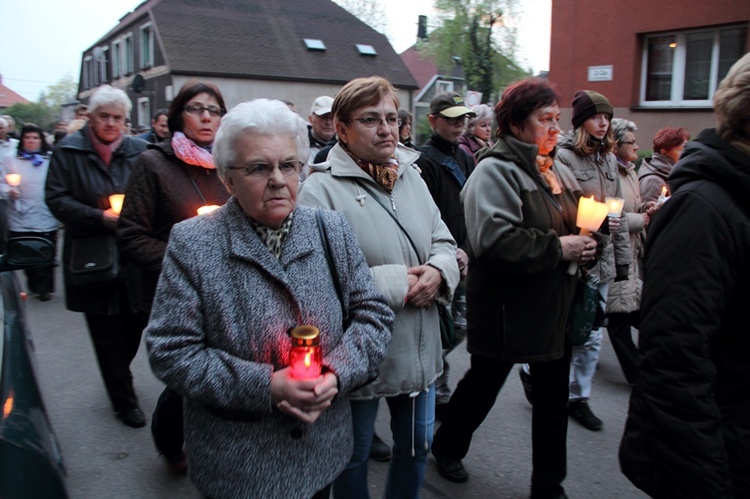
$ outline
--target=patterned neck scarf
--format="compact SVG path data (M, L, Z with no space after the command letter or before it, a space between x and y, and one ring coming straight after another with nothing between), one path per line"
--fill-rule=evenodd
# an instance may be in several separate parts
M41 154L39 150L31 152L23 150L19 155L20 158L31 161L33 166L37 167L41 165L44 161L45 157Z
M551 189L553 194L560 194L562 190L556 175L551 169L554 160L549 156L545 155L537 155L536 160L538 166L541 174Z
M280 255L285 240L289 233L293 216L293 211L284 221L278 229L275 229L264 226L257 223L251 219L251 223L262 242L266 245L273 255L278 259Z
M393 188L398 177L398 162L393 155L382 165L376 165L362 160L349 150L345 143L339 142L341 146L358 166L375 180L379 184L385 188L389 193L392 192Z
M173 150L178 158L188 164L202 167L208 169L215 169L213 158L210 149L203 148L199 146L193 141L184 135L184 133L178 131L173 134L171 143Z

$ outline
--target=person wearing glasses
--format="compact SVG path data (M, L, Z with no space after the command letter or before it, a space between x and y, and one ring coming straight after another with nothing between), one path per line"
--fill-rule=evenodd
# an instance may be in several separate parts
M164 142L149 145L149 149L140 156L131 174L117 228L119 248L129 267L126 282L137 312L142 318L144 327L148 320L170 232L174 224L197 215L202 207L223 205L230 195L219 178L211 153L213 144L225 107L221 92L213 83L194 80L185 83L173 101L165 117L172 137ZM183 445L182 397L167 386L159 398L152 417L151 430L156 447L174 471L184 473L187 465Z
M148 327L145 334L151 368L162 381L184 397L185 441L189 476L205 498L329 498L330 484L349 461L353 447L352 420L348 394L375 377L388 348L394 316L374 282L351 227L343 214L297 206L299 174L309 154L305 122L282 101L259 99L237 105L224 116L213 147L216 169L232 196L223 206L208 215L194 217L174 225L167 246ZM291 330L299 326L313 326L319 331L320 371L302 377L303 365L291 366Z
M123 124L133 105L124 91L104 84L96 89L89 100L90 118L81 129L67 136L60 142L51 158L45 185L45 201L53 216L64 224L63 261L66 306L68 310L84 313L101 372L114 412L125 425L135 428L144 427L146 422L134 389L130 365L138 350L144 325L141 319L132 309L123 278L101 285L72 285L70 266L73 240L96 236L114 237L119 214L110 206L109 198L111 194L124 192L135 162L148 145L145 141L123 134ZM82 244L91 244L89 238Z
M418 497L424 478L434 424L434 382L442 371L441 344L436 300L448 305L459 278L455 243L415 165L419 152L398 143L398 96L391 83L379 76L351 80L337 93L332 107L338 142L330 151L326 162L316 165L317 172L308 177L300 192L300 203L332 209L344 213L353 227L372 274L396 315L392 342L377 379L351 394L355 445L349 464L333 485L336 498L368 498L367 467L379 402L384 398L390 412L393 446L386 488L387 497Z
M531 371L532 399L531 449L532 453L531 499L567 498L562 484L566 475L568 376L571 347L565 336L565 325L573 299L574 279L567 271L570 261L585 265L595 259L597 243L592 237L576 235L575 221L581 189L571 171L557 160L560 112L560 96L546 79L528 78L513 83L504 90L501 100L494 108L498 134L496 143L480 155L480 161L461 193L466 219L468 251L471 257L467 279L468 328L467 349L471 356L470 368L456 387L434 440L433 451L440 476L457 483L467 482L469 474L461 462L469 451L474 434L491 410L515 363L528 363Z
M628 279L611 283L607 297L607 332L627 383L634 385L637 373L638 351L632 335L632 328L639 328L639 322L642 282L641 260L644 252L645 231L656 208L656 200L644 202L641 196L638 177L634 163L638 158L638 147L635 134L637 127L632 121L615 118L612 122L612 131L616 146L613 152L617 160L618 173L622 190L623 205L622 212L627 219L632 257L632 263L629 270Z
M460 192L475 166L474 158L460 147L460 140L464 133L467 118L475 117L476 113L465 105L463 98L455 92L446 92L435 95L430 104L430 113L428 117L432 131L432 135L426 144L417 148L422 153L417 162L432 197L440 211L442 219L450 231L458 246L456 257L462 277L466 275L469 260L466 251L466 230L463 210L459 197ZM464 283L460 282L455 292L451 306L451 313L458 340L452 349L443 351L443 372L436 382L436 417L440 420L451 396L449 384L449 366L446 356L466 337L466 308Z

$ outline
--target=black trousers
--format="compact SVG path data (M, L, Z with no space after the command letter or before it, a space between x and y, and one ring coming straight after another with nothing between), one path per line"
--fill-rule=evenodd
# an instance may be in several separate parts
M567 406L568 400L569 368L571 351L569 346L563 358L554 361L530 364L532 391L532 454L533 468L531 482L532 498L554 497L564 492L562 483L566 475L567 452L566 447L568 417ZM459 460L464 458L468 452L473 434L490 412L503 385L514 364L509 362L493 361L472 354L470 367L451 397L440 427L434 437L432 448L434 454L445 460Z
M151 430L153 439L157 450L168 458L173 458L179 456L182 451L184 440L183 400L181 395L167 387L166 387L160 395L155 409L152 416Z
M28 289L31 293L42 294L54 293L54 264L26 269L24 270L27 280ZM55 245L54 255L56 254L57 246L57 230L46 232L9 232L8 236L11 237L31 236L43 238L48 240Z
M126 412L139 407L133 384L133 380L130 365L137 353L145 324L140 316L131 311L127 298L127 293L123 292L120 307L120 313L116 315L105 315L86 313L85 317L94 347L101 374L109 397L115 412Z
M639 324L640 310L628 313L611 313L607 315L608 321L607 329L610 340L621 367L623 373L628 383L634 384L637 377L637 367L639 359L639 354L638 349L632 338L631 327L639 328Z

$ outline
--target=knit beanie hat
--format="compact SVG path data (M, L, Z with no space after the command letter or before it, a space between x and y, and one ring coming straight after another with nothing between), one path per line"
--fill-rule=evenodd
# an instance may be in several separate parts
M600 113L604 113L609 114L611 120L613 116L613 109L608 99L598 92L587 90L581 90L576 92L572 102L573 107L572 122L573 127L577 128L585 122L590 117Z

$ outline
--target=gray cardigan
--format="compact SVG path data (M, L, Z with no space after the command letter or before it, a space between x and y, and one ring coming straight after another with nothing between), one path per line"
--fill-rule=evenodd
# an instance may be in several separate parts
M325 211L325 221L352 323L343 332L341 308L327 264L312 209L298 207L278 261L259 238L235 198L230 198L226 205L209 215L191 218L174 226L167 248L150 321L145 334L152 369L161 380L185 397L185 439L190 477L203 494L216 498L279 497L309 497L332 481L346 466L352 451L351 417L348 393L377 375L377 367L387 351L394 316L381 293L376 289L351 228L343 215ZM320 329L324 366L338 375L339 395L314 424L306 424L272 408L270 384L272 371L289 366L289 327L301 324L313 324Z

